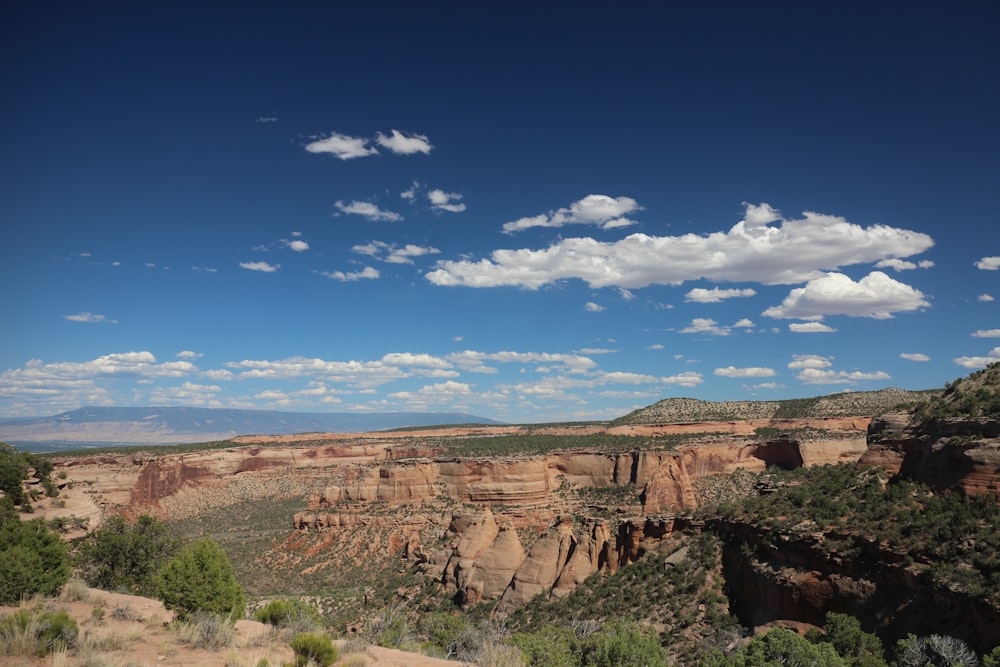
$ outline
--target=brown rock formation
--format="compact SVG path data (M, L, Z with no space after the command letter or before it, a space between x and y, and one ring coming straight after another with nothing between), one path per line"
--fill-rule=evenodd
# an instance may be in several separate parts
M526 603L531 599L551 588L569 559L576 542L572 529L572 524L570 518L564 518L545 532L533 545L527 557L516 571L510 583L499 599L494 611L501 618Z
M956 420L930 424L917 421L907 413L898 412L885 415L871 422L868 435L869 446L858 462L859 466L879 465L894 475L902 475L938 489L951 489L970 495L982 493L1000 494L1000 424L994 421L981 422Z
M565 597L588 577L604 568L611 568L615 556L616 546L614 537L606 520L600 519L587 519L584 524L581 537L567 562L560 572L551 592L551 596L555 598Z

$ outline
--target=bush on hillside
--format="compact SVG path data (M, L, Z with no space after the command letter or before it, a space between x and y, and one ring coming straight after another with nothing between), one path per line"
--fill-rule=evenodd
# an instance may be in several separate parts
M71 572L65 543L52 532L41 518L22 522L9 497L0 498L0 563L4 564L0 582L0 604L15 604L23 597L37 594L56 595L69 578Z
M213 539L205 537L181 548L175 556L161 569L157 578L158 597L162 600L167 608L173 610L182 618L199 611L216 614L234 619L241 618L245 609L246 599L242 590L233 573L232 567L225 554Z
M132 525L122 517L116 515L111 517L79 545L77 560L83 579L91 586L110 591L118 591L151 597L156 595L156 574L178 550L178 541L168 536L166 525L151 516L143 515Z
M296 667L305 667L310 664L316 664L322 667L327 667L335 662L339 657L337 648L327 635L318 633L304 633L294 636L290 644L296 656Z

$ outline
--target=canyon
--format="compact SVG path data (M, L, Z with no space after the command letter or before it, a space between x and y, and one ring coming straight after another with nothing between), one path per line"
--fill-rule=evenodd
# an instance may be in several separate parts
M732 593L731 608L749 628L785 622L820 625L827 611L851 611L892 637L917 628L937 632L944 628L984 651L1000 626L1000 610L960 591L943 589L914 571L901 555L872 542L861 559L847 561L790 538L776 546L758 527L717 518L707 522L692 516L699 507L718 500L722 481L765 470L843 464L880 467L892 475L909 475L936 488L966 493L998 493L1000 454L995 423L952 421L948 427L929 430L903 411L879 415L796 419L756 419L648 424L533 427L490 426L369 433L237 437L221 448L158 455L154 452L65 457L54 462L81 491L72 509L86 511L95 523L110 513L149 514L171 521L202 515L224 516L227 506L301 498L301 506L287 516L286 533L277 543L268 563L295 562L287 553L302 548L326 557L299 571L305 576L335 570L346 559L393 559L439 585L462 607L490 603L493 616L503 618L541 594L551 600L563 599L596 572L613 573L655 552L683 560L678 537L711 529L724 543L721 567ZM588 436L588 447L574 447L568 438L546 451L532 454L463 455L455 443L517 437L530 438ZM921 614L932 608L941 613L921 621ZM754 545L758 555L747 557L744 545Z

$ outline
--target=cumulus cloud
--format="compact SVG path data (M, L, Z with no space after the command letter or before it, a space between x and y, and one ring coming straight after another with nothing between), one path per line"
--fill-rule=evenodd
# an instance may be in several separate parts
M1000 337L1000 329L991 329L987 330L978 330L971 334L973 337L982 338L989 338Z
M197 374L199 369L191 363L183 360L159 363L149 350L107 354L89 361L79 362L58 362L46 363L38 359L32 359L22 368L5 370L0 375L0 399L12 401L21 406L40 405L50 409L70 409L85 405L111 404L113 396L108 387L121 380L143 383L164 379L174 379Z
M242 268L253 271L269 273L277 271L281 266L277 264L273 265L263 261L258 262L242 262L238 265Z
M790 323L788 327L789 331L797 333L830 333L838 330L821 322L811 321L812 322Z
M919 268L930 268L934 266L933 261L928 260L924 260L918 263L901 260L897 258L889 258L876 263L874 268L890 268L898 271L911 270Z
M990 256L988 257L984 257L974 263L976 267L982 270L989 270L991 271L1000 269L1000 256Z
M447 355L447 359L464 370L475 372L497 372L485 364L486 362L531 364L543 364L560 366L567 373L585 373L596 367L597 363L585 355L569 354L503 351L489 353L478 351L466 350Z
M733 366L729 366L724 368L717 368L713 371L714 375L722 377L739 378L754 378L771 377L775 375L776 371L770 368L760 367L752 367L738 368Z
M994 301L994 297L988 293L984 293L977 296L978 301L986 303Z
M364 254L388 263L401 264L413 264L413 258L433 254L439 254L440 250L433 247L426 247L409 244L401 247L396 245L380 241L373 241L369 243L352 247L352 251L359 254Z
M743 202L744 210L744 217L742 222L745 227L757 227L766 225L772 222L782 220L782 216L780 212L767 203L762 203L758 206L748 202Z
M918 362L925 362L930 361L930 357L928 355L921 353L902 353L899 355L901 359Z
M806 384L812 385L835 384L853 384L861 382L880 380L887 380L891 378L890 374L880 371L867 373L858 371L848 372L844 371L824 370L812 368L805 368L797 375L797 379Z
M309 250L310 246L306 241L299 239L294 239L289 241L284 241L288 248L296 252L303 252Z
M451 369L454 365L447 360L439 357L424 353L389 353L383 356L381 361L385 364L393 366L422 367L444 369Z
M1000 347L996 347L984 356L967 356L956 358L952 361L958 365L971 370L983 368L993 363L1000 361Z
M341 160L345 160L377 154L377 149L368 147L368 140L364 138L353 137L333 132L328 137L311 142L304 147L307 151L313 153L326 153L331 154Z
M357 201L352 201L346 204L342 201L337 200L334 205L341 213L359 215L366 218L371 221L388 221L393 222L400 221L404 218L399 214L391 211L383 210L371 202Z
M587 312L601 312L607 309L606 308L594 302L587 302L584 307Z
M444 211L458 213L466 210L466 205L460 201L464 197L457 193L449 193L439 189L434 189L427 193L432 209L440 211Z
M623 216L643 209L633 198L621 196L616 198L600 194L591 194L565 208L505 223L502 228L504 232L511 233L533 227L559 227L574 223L595 225L603 229L610 229L633 225L635 222Z
M319 358L291 357L279 360L244 360L237 362L227 362L226 366L234 371L240 379L284 380L306 378L318 381L345 383L350 386L371 388L393 381L412 376L398 366L386 364L381 361L332 361Z
M335 272L322 272L321 275L330 279L345 282L352 282L360 280L377 279L380 277L380 272L376 269L367 265L365 268L359 271L353 272L333 271Z
M875 271L856 282L844 274L830 273L808 282L805 287L793 289L780 306L771 307L763 312L764 316L775 318L820 319L827 315L842 315L880 319L893 318L893 313L916 310L931 305L919 290L897 281L880 271Z
M693 387L703 383L703 378L702 374L695 372L686 372L675 375L661 378L663 384L680 386L685 387Z
M429 154L433 147L430 143L428 137L424 135L418 134L407 135L393 128L390 135L386 135L380 132L376 134L376 141L380 146L389 150L394 153L406 155L418 153Z
M198 353L190 350L183 350L174 355L180 358L187 359L194 359L202 357L203 355L202 353Z
M563 280L580 279L592 287L638 288L655 284L674 285L701 279L717 282L756 282L770 285L799 283L822 278L827 270L918 254L933 246L933 240L926 234L880 225L862 227L840 217L806 211L801 219L781 221L779 226L741 221L728 230L705 235L657 236L636 233L614 242L601 242L589 237L561 239L544 249L497 249L488 258L441 261L425 277L435 285L481 287L514 286L532 289ZM529 223L509 223L514 229L551 225L552 216L541 215Z
M793 361L788 364L789 369L819 369L831 367L832 363L831 358L815 355L808 354L804 355L793 355Z
M405 200L412 202L416 197L417 193L420 188L419 182L413 181L411 187L404 191L400 192L400 197Z
M694 288L685 295L685 300L689 302L706 303L716 303L721 302L727 299L750 297L755 295L756 291L750 288L740 289L724 289L714 288L710 290L702 288Z
M67 315L63 316L66 320L87 323L107 323L118 324L117 320L107 318L105 315L92 313L85 311L75 314Z
M680 330L680 333L697 334L708 334L720 336L726 336L730 335L730 329L719 325L715 320L707 318L694 318L690 325Z

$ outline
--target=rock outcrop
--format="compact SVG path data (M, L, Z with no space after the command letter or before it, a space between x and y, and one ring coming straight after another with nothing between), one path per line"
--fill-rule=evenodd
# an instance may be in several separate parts
M987 421L954 420L928 423L914 418L907 412L888 413L872 421L868 433L868 448L858 461L859 466L879 465L893 475L901 475L940 490L954 490L970 495L989 493L1000 496L1000 423L991 420Z

